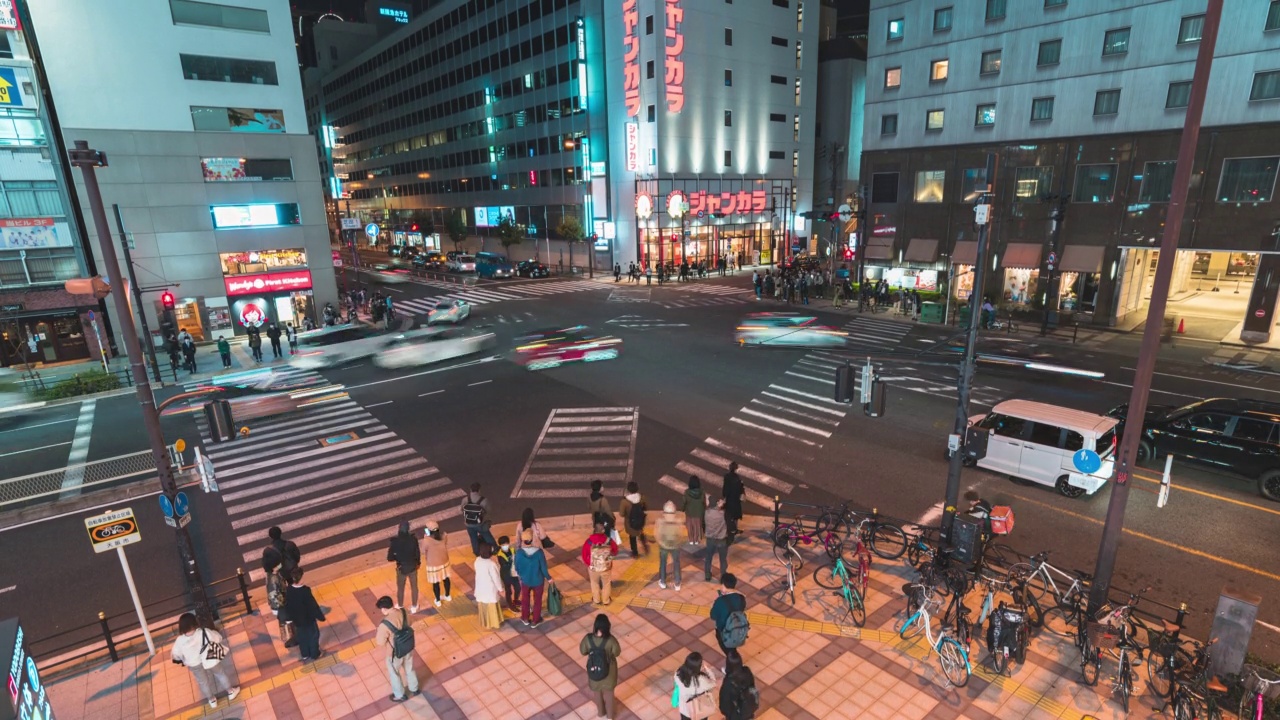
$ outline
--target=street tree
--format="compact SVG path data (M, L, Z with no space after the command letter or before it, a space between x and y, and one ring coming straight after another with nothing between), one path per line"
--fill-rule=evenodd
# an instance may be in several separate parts
M580 220L576 215L570 214L565 214L556 229L556 231L564 240L568 244L570 253L570 267L572 272L573 262L573 254L574 246L582 241L585 236L585 232Z
M497 234L505 253L509 254L509 248L513 245L522 243L524 232L524 227L515 223L510 216L504 215L501 219L497 227Z
M456 212L449 215L446 224L446 234L454 245L456 251L462 252L462 245L465 241L467 237L467 228L461 212Z

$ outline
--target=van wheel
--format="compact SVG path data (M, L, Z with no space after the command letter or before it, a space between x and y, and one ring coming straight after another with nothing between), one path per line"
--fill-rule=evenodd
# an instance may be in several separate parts
M1082 488L1074 486L1069 483L1069 478L1066 474L1057 479L1055 487L1059 493L1068 498L1077 498L1084 494L1085 490Z
M1280 501L1280 470L1274 470L1265 473L1260 476L1258 482L1259 493L1266 498L1273 501Z
M1148 461L1154 459L1155 455L1154 449L1151 443L1145 440L1140 442L1137 455L1137 460L1139 463Z

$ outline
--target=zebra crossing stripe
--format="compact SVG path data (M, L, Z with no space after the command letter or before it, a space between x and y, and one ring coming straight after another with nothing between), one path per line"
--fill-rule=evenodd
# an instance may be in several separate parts
M770 388L803 397L820 402L841 407L844 407L844 404L836 401L829 397L821 396L797 390L784 386L776 384L770 384Z
M407 444L393 434L389 432L379 436L359 439L326 447L317 447L290 455L278 456L270 460L243 466L229 470L217 469L219 485L225 487L237 487L246 483L258 482L262 479L258 477L235 478L224 480L226 476L243 474L257 470L266 470L287 468L291 471L313 468L334 461L326 457L308 463L294 464L297 459L315 457L319 455L335 455L342 459L349 459L354 456L377 452ZM352 447L362 443L365 447Z
M759 454L742 448L714 437L709 437L704 440L705 444L727 453L736 458L745 458L761 466L765 466L784 471L793 477L800 478L805 476L805 471L800 468L796 468L784 465L772 460L767 460Z
M834 419L812 414L790 407L775 403L768 402L754 397L749 403L773 410L777 412L788 413L809 419L815 422L834 426L838 426L843 414Z
M762 425L744 420L737 417L731 417L730 422L760 430L761 431L773 435L786 438L812 447L819 447L817 443L813 441Z
M452 481L447 478L439 478L426 482L417 482L396 490L379 490L376 485L352 488L345 492L326 497L319 497L288 505L286 510L293 512L328 506L329 510L307 514L308 523L327 524L334 520L351 516L392 501L402 501L427 491L450 485ZM280 513L277 507L233 522L232 527L237 530L271 522ZM420 470L387 478L384 485L416 479L425 475ZM372 490L378 490L374 496L358 501L350 501L354 496L367 495ZM337 507L332 506L333 502L343 502Z
M770 510L774 508L773 499L759 492L745 487L745 500L764 509ZM659 481L663 485L675 491L679 494L683 494L688 488L688 484L665 473ZM723 482L720 478L714 476L705 478L704 482L718 488L722 488Z
M294 437L294 426L311 426L317 423L326 423L331 420L335 422L344 422L364 414L363 408L353 403L351 407L344 407L332 412L327 412L287 422L267 425L267 430L255 429L263 427L255 424L251 441L254 446L260 446L260 442L265 439L271 439L284 435ZM244 451L233 442L230 446L218 445L209 448L205 453L216 461L221 457L239 454ZM197 421L203 423L203 416Z
M818 406L803 402L797 399L767 391L761 391L761 395L777 400L794 404L799 405L813 411L825 413L834 416L839 419L845 418L846 412L825 407Z
M313 431L318 436L330 432L361 429L365 432L377 432L387 430L377 419L366 415L361 419L347 418L338 418L331 421L308 426L308 431ZM249 455L221 456L209 456L216 462L220 464L232 465L239 462L270 456L279 451L279 446L298 441L297 434L282 437L263 443L259 437L251 441L253 448L259 452ZM228 459L222 461L223 456Z
M821 383L829 383L834 381L827 378L822 378L797 372L788 369L784 374Z
M418 462L425 463L425 459L421 458L412 448L406 447L399 450L388 452L378 456L377 461L395 460L407 456L414 456L412 460L400 462L369 469L362 473L350 474L348 466L341 464L334 464L317 471L303 475L292 475L276 480L250 485L242 489L222 493L223 497L229 499L240 499L268 493L283 495L282 491L291 486L297 486L303 494L314 494L357 481L375 478L387 471L399 470ZM322 482L314 483L312 481L332 476L341 473L340 477ZM361 463L362 467L367 467L376 460L366 460ZM230 506L227 511L229 516L235 516L236 510Z
M831 438L831 433L826 431L810 427L806 425L777 417L773 415L748 408L742 408L739 412L759 418L786 427L810 433L825 438Z
M794 489L794 485L765 473L755 470L740 463L737 469L738 474L748 479L787 493ZM730 463L728 459L699 448L692 452L693 456L705 462L715 466L727 472Z
M581 487L596 479L623 486L632 479L639 411L634 407L591 407L587 408L558 408L551 411L512 492L512 497L574 497L581 494ZM569 483L577 487L566 488Z

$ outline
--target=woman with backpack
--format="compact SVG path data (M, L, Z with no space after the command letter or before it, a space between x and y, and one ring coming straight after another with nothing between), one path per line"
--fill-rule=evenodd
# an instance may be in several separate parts
M740 653L731 648L726 654L726 678L719 691L719 708L727 720L751 720L759 709L759 695L751 669L744 666Z
M265 582L265 589L270 609L278 621L280 636L286 648L295 647L297 643L293 631L293 626L289 621L284 608L285 593L288 586L288 581L280 571L280 561L278 556L265 555L262 561L262 566L266 577Z
M474 597L478 606L481 626L487 629L499 629L503 621L499 603L503 590L503 584L498 563L493 557L493 547L483 543L480 547L480 555L475 561Z
M633 481L627 484L625 497L619 506L619 513L623 519L630 546L631 558L638 558L637 541L643 547L645 556L648 552L648 544L644 532L647 510L644 498L639 492L637 483Z
M517 540L517 550L522 549L526 542L526 537L532 537L533 541L546 550L555 545L548 537L545 532L535 518L533 509L527 506L524 510L516 532Z
M443 600L451 603L451 579L449 573L449 553L446 537L436 521L428 521L424 533L425 572L427 581L432 585L435 607L441 607L441 584L443 584Z
M715 709L716 703L713 694L716 688L715 671L704 663L700 653L692 651L674 675L673 706L678 708L681 720L707 720Z
M618 681L618 660L621 650L618 640L611 635L611 624L607 614L601 613L596 616L592 632L586 635L580 643L580 653L587 657L586 666L588 678L588 688L595 700L599 717L611 720L615 717L615 691Z

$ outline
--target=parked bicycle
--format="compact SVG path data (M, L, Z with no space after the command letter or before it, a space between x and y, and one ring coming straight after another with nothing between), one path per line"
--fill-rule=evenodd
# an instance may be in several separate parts
M1241 677L1244 681L1244 692L1242 693L1238 715L1239 720L1263 720L1266 709L1267 699L1271 686L1280 685L1280 675L1263 667L1251 665L1246 665L1242 668Z
M798 545L820 545L829 558L834 559L840 556L844 542L842 537L825 526L820 522L810 529L806 527L802 518L798 517L793 522L777 526L772 533L775 559L785 563L788 556L792 557L796 571L803 567L803 559L797 550Z
M935 639L932 627L930 607L936 607L939 601L935 598L928 595L928 589L918 584L907 584L902 588L908 599L908 613L905 620L894 628L903 639L911 639L923 633L930 649L937 656L944 675L949 683L958 688L963 687L968 683L972 670L966 648L958 641L949 635L945 628L940 628ZM913 604L917 608L912 611Z
M1175 720L1219 720L1223 717L1219 697L1224 697L1231 691L1218 677L1210 675L1208 670L1212 644L1216 643L1216 639L1198 647L1195 654L1195 666L1200 670L1192 677L1174 677L1173 682L1172 698L1166 706L1172 706Z
M862 559L857 566L855 577L851 579L849 572L842 558L836 557L830 567L820 567L815 570L814 579L819 586L836 591L835 594L843 599L845 611L841 617L847 617L858 627L863 627L866 621L866 609L864 600L866 588L869 556L864 550L856 554Z
M908 542L906 534L901 527L882 519L875 508L869 513L853 509L846 502L841 507L829 510L819 518L818 527L827 528L848 538L860 539L872 552L883 558L893 560L901 557L907 552Z

